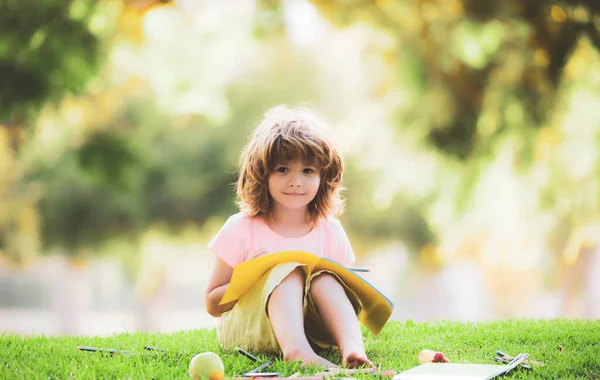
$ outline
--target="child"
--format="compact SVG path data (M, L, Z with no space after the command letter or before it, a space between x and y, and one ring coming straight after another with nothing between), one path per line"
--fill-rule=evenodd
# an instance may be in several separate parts
M235 265L268 254L291 250L300 250L331 259L348 266L356 259L341 223L330 216L343 211L340 195L343 167L340 155L330 142L327 124L309 109L279 106L267 111L241 155L237 194L241 212L230 217L208 246L217 255L205 295L206 309L210 315L222 318L217 330L220 343L226 348L240 347L247 350L269 353L282 353L287 362L299 360L305 363L331 367L337 366L318 355L313 349L339 348L343 367L374 366L365 353L358 317L362 307L355 293L334 274L326 271L311 273L305 265L294 263L279 264L268 272L258 283L235 303L219 305L228 287Z

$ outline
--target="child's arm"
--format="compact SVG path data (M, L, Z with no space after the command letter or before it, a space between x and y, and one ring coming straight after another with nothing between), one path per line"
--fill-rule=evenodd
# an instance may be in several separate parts
M234 301L224 305L219 305L228 287L232 277L233 272L233 268L228 265L225 261L218 257L217 256L209 279L205 295L205 306L208 313L214 317L220 317L222 313L231 309L237 301Z

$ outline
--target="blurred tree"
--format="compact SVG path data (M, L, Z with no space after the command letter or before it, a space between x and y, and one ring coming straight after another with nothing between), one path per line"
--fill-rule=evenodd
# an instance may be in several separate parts
M403 241L417 250L436 239L426 200L440 198L442 193L453 192L456 212L462 212L472 201L470 195L488 165L495 159L508 140L514 141L515 153L514 167L524 173L530 172L538 159L536 152L541 140L540 129L547 126L556 115L556 105L562 98L558 96L567 64L581 41L587 39L596 50L600 48L600 3L592 0L530 1L413 0L409 1L381 0L331 1L311 0L326 19L340 27L367 24L393 40L382 49L374 44L390 68L389 81L379 94L383 98L389 93L399 90L408 97L394 112L394 122L400 136L417 133L444 157L460 163L454 169L454 176L460 179L460 185L454 191L443 186L449 181L439 182L439 188L420 197L406 199L408 210L398 209L400 200L405 196L400 189L386 208L377 212L366 212L372 205L368 200L374 192L363 180L349 185L349 193L361 193L361 211L355 215L350 201L349 218L365 236L404 236ZM568 213L572 226L597 218L598 208L577 199L596 199L598 195L589 191L584 198L569 190L572 185L565 181L567 174L552 176L553 181L539 191L544 199L548 200L548 193L570 197L574 204L584 203L585 212L561 209L557 203L541 205L551 210L559 220ZM579 188L594 189L598 180L597 174L586 177L587 185L577 184ZM405 222L398 222L398 213L408 214ZM594 133L576 132L593 138Z
M5 160L5 177L0 182L0 209L8 210L0 215L0 251L16 260L36 253L37 244L24 244L24 242L37 242L37 220L36 203L40 196L38 187L32 188L23 175L28 168L23 167L19 153L27 139L34 131L30 128L44 105L58 105L66 96L80 94L101 65L101 57L114 30L115 25L122 28L128 23L117 17L124 14L140 14L152 6L167 1L111 0L47 0L39 1L5 0L0 3L0 128L6 128L7 133L0 136L0 150L4 150L10 159ZM113 138L112 148L117 155L111 155L112 161L97 161L98 151L111 144L111 137L99 133L79 156L83 167L93 170L102 165L116 167L115 160L132 160L124 146L118 146L119 140Z
M9 156L6 181L0 181L0 207L8 211L0 221L1 250L11 257L17 259L22 256L35 254L38 245L24 242L37 242L37 216L35 204L39 196L38 192L22 180L23 169L17 156L25 140L24 130L30 126L44 104L57 104L65 95L81 92L99 65L100 42L90 29L90 23L99 4L95 1L70 1L54 0L34 1L6 0L0 3L0 128L6 128L8 141L0 141L0 149L4 149Z
M430 117L426 120L428 129L427 140L440 150L465 161L470 157L489 153L506 132L521 129L521 135L528 144L523 147L523 158L528 158L535 133L527 132L528 128L536 129L543 125L555 99L555 91L569 57L581 36L588 36L596 48L600 48L599 24L600 4L593 0L578 0L558 1L536 0L524 2L515 0L507 1L497 0L482 2L469 0L355 1L330 1L312 0L324 16L336 25L345 26L360 22L366 22L394 38L395 42L385 56L391 65L398 68L400 84L417 79L425 97L417 96L415 102L407 105L414 108L413 114L429 115L432 111L443 117ZM423 64L413 65L415 59ZM481 118L494 113L495 117Z
M201 225L214 215L225 217L235 211L232 188L238 151L264 110L277 103L297 104L320 97L316 62L323 57L309 57L301 50L295 51L285 33L284 4L277 1L258 1L256 10L227 14L237 21L223 27L203 21L232 8L223 3L182 2L200 10L197 19L172 7L154 7L165 1L106 1L102 4L119 4L109 17L119 31L119 40L111 40L116 82L103 77L86 97L77 100L87 114L78 129L56 153L58 160L46 162L41 156L27 172L27 181L43 185L34 199L39 199L43 240L47 247L58 246L77 256L83 247L95 247L113 238L137 239L137 234L154 222L176 229L189 222ZM525 168L534 159L538 130L552 109L555 93L575 37L584 34L595 44L597 6L591 3L493 2L484 7L473 1L314 1L324 15L341 26L367 21L394 41L377 52L389 66L388 79L377 96L382 97L402 87L408 99L391 112L394 129L403 138L410 129L431 144L429 151L457 158L441 168L460 180L453 201L459 208L469 204L469 192L505 138L516 135L522 159L515 163ZM352 240L361 242L366 252L370 243L401 238L414 253L438 238L429 211L431 199L450 189L434 185L420 193L406 194L400 186L391 186L385 204L374 207L378 182L390 172L387 166L376 173L358 168L366 153L359 148L347 158L348 213L344 217ZM73 1L69 14L96 26L79 1ZM385 155L398 148L391 137L385 150L372 150L373 155ZM26 213L19 219L35 231L37 221ZM261 38L262 48L254 50L255 37ZM7 52L6 43L0 43L0 52ZM32 110L40 101L27 101ZM561 176L553 178L560 187ZM10 9L25 10L19 4Z
M47 0L35 2L27 0L4 0L0 6L0 121L11 129L14 148L18 148L20 137L20 128L27 125L35 116L40 107L48 102L57 103L64 95L80 92L98 67L100 43L90 30L89 23L98 5L97 1L77 1Z

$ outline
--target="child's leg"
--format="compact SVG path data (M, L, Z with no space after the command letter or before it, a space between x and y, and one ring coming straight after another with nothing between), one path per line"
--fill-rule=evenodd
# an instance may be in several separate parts
M361 328L354 309L347 295L344 288L338 281L336 277L328 273L322 273L313 279L310 286L310 294L327 329L330 334L339 347L343 362L341 363L346 367L358 367L364 365L374 367L373 363L367 358L363 342Z
M303 308L305 277L304 271L300 268L296 268L273 290L268 301L267 308L272 327L283 354L286 361L294 361L298 360L308 364L312 364L323 365L327 367L336 367L336 365L322 358L315 353L311 347L304 332L304 317Z

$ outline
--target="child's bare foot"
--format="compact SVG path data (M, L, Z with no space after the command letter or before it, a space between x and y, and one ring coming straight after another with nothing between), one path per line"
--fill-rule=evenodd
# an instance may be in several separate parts
M343 356L342 363L343 367L350 368L368 367L375 368L374 364L367 358L364 352L360 353L356 351L353 351L348 354Z
M312 351L299 351L284 356L284 360L289 363L296 361L300 361L306 365L315 365L320 366L326 369L329 368L337 368L338 366L331 362L319 356Z

